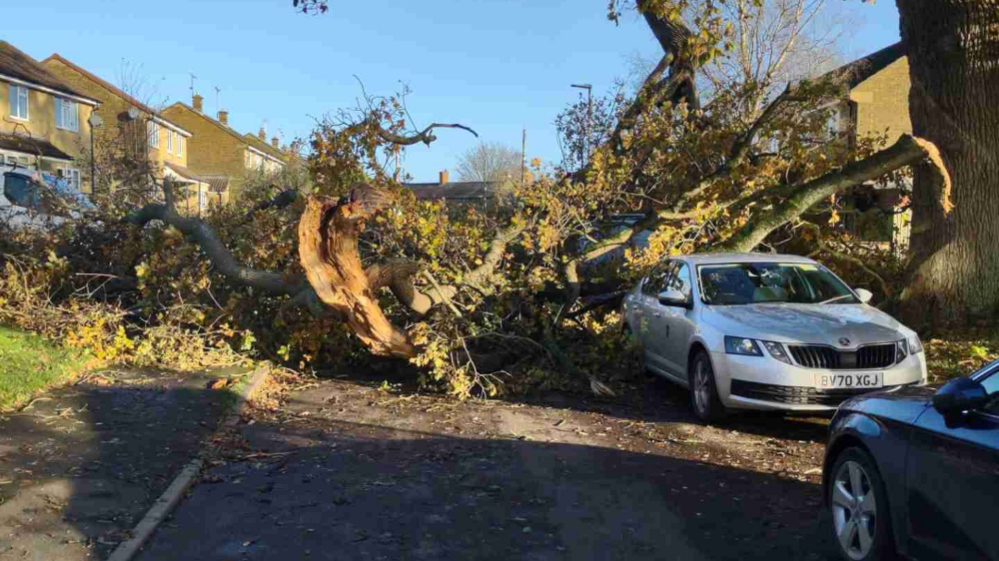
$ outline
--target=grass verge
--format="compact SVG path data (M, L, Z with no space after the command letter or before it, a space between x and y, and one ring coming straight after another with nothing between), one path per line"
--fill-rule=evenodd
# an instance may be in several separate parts
M53 385L67 381L76 373L83 368L86 361L83 353L65 349L51 343L36 335L0 326L0 411L9 410L24 404L37 392Z

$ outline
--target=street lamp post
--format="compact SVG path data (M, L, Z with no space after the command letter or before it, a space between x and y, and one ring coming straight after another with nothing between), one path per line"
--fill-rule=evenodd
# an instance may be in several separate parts
M579 89L585 89L587 92L587 117L586 130L585 153L586 158L588 161L591 141L592 111L592 84L572 84L571 87Z
M96 165L96 161L94 135L94 129L99 128L102 126L103 121L101 117L92 111L88 121L90 128L90 136L91 150L90 154L91 158L91 194L96 196L97 192Z

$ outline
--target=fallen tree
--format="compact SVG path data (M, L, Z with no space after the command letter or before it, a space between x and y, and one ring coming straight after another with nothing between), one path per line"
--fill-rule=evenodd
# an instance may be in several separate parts
M386 171L386 163L407 146L433 142L437 127L475 132L462 125L415 126L399 97L365 97L358 107L323 120L312 135L309 169L313 191L274 190L272 181L244 190L245 199L199 218L179 213L174 183L163 181L164 200L136 209L104 245L88 246L96 255L68 270L127 278L136 287L120 305L139 317L133 325L172 324L212 331L242 351L253 352L305 369L344 358L360 361L374 355L407 360L418 367L420 380L461 396L586 380L596 393L628 357L614 308L623 290L651 264L679 252L768 249L801 232L824 237L810 246L823 248L832 228L801 227L809 213L835 224L838 195L855 184L897 173L918 162L936 162L934 146L913 137L859 139L855 147L828 133L824 108L836 89L835 77L791 85L747 115L760 93L761 84L736 84L701 103L696 80L699 68L713 57L722 56L723 20L705 11L699 28L689 29L689 17L669 10L670 3L648 1L637 5L665 52L634 98L622 106L604 141L591 152L581 169L546 175L537 164L516 192L516 204L498 209L450 208L439 202L418 201ZM648 244L636 245L639 233L648 233ZM604 259L622 249L624 261ZM623 226L614 219L623 214L633 218ZM938 202L944 210L950 202L944 193Z

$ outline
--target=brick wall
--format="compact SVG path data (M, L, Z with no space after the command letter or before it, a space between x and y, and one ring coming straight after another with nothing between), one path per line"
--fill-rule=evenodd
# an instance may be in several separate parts
M909 113L909 93L910 85L909 66L906 56L898 60L860 84L850 92L850 99L857 103L857 131L860 136L870 133L882 133L888 128L891 143L903 133L912 133L912 128Z
M0 80L0 132L7 134L23 134L27 131L33 137L48 141L74 159L78 159L85 148L89 148L90 136L90 128L88 121L93 107L82 103L77 103L78 111L79 131L62 130L55 126L55 95L28 88L28 121L10 118L9 83ZM83 175L89 176L89 172L83 162L77 161L70 166L80 170L84 189L88 189L89 179ZM51 171L64 166L46 160L41 163L40 170Z
M174 104L163 111L163 116L193 134L187 143L187 167L197 174L224 174L231 177L230 190L237 190L241 185L245 170L245 154L246 144L243 140L233 136L209 120L205 116L182 104Z

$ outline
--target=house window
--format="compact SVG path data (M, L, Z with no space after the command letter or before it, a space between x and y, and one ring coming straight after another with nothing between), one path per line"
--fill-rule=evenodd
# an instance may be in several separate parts
M199 192L198 190L199 196L198 198L199 202L199 209L203 210L207 209L208 203L208 199L207 192L204 186L199 186Z
M57 128L77 132L79 132L79 115L77 103L63 98L55 97L55 123Z
M81 186L79 170L67 167L65 167L58 170L58 175L66 180L69 186L73 187L76 191L80 191Z
M28 88L21 86L9 85L9 93L10 115L14 119L29 120Z
M167 152L173 154L173 140L174 132L168 129L166 139L167 137Z
M147 121L147 130L148 142L149 146L154 147L159 147L159 125L152 121Z
M177 136L177 156L183 156L184 137L179 134Z

